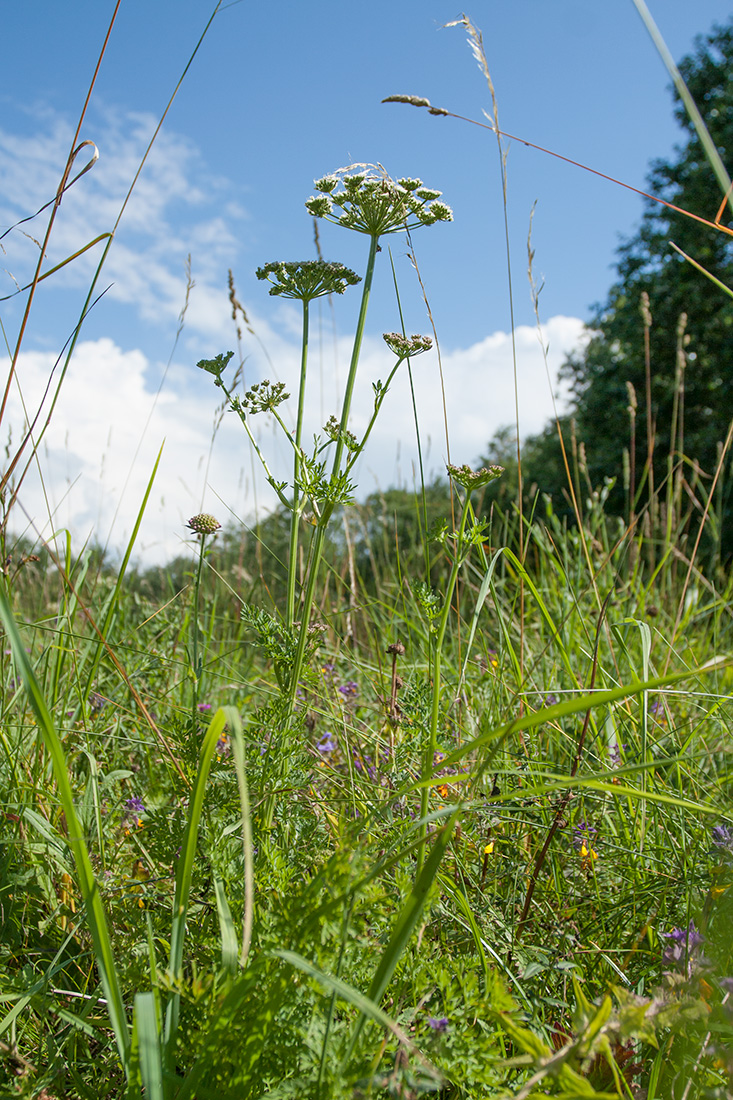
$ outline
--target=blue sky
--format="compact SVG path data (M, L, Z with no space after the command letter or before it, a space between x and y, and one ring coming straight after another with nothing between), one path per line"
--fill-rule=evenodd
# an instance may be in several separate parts
M194 366L198 359L235 347L225 288L229 267L256 335L244 334L245 376L293 378L298 354L298 312L267 296L253 270L268 260L312 257L313 225L303 207L314 178L354 162L381 162L392 176L418 176L443 192L456 220L414 234L414 247L441 343L453 460L471 462L514 410L504 229L496 138L481 128L381 100L392 93L413 94L478 121L492 104L461 27L443 28L461 12L436 0L323 6L241 0L218 13L171 109L115 239L100 287L111 287L87 320L41 452L41 474L29 473L19 499L38 530L72 529L76 543L89 535L119 547L130 527L159 447L165 438L163 458L138 546L143 561L163 560L180 549L185 519L203 506L223 519L248 517L269 502L234 418L216 416L216 393ZM503 128L641 188L651 158L669 155L679 135L672 118L668 77L630 0L479 0L467 13L482 32ZM576 343L593 302L605 298L619 236L632 232L642 209L638 196L515 142L508 146L508 205L519 359L521 431L536 431L553 410L526 275L529 217L535 202L532 239L551 374ZM0 226L6 227L53 196L114 4L100 0L29 0L2 7L3 85L0 95ZM123 0L82 133L99 147L100 159L62 202L49 257L57 262L112 225L136 164L214 6L201 0ZM34 307L17 376L27 408L39 402L55 357L74 326L92 269L92 252L47 281ZM336 409L359 295L353 293L323 311L308 410L313 431ZM360 470L361 492L413 480L414 430L404 412L410 393L398 381ZM399 326L385 248L371 309L355 422L368 405L371 382L389 369L379 334ZM729 3L650 0L650 7L675 58L690 50L695 35L730 17ZM437 360L425 358L417 373L420 417L432 469L440 470L447 454ZM429 332L425 309L402 239L391 240L408 331ZM320 225L324 255L363 270L367 241L333 226ZM0 265L22 284L37 256L33 242L17 231L4 238ZM11 343L20 318L20 297L0 304L0 316ZM183 329L174 351L189 253L194 283ZM21 396L14 392L8 412L16 440L22 423ZM264 424L262 438L276 465L286 453ZM42 216L22 229L38 238L45 224ZM12 278L0 271L0 293L11 293Z

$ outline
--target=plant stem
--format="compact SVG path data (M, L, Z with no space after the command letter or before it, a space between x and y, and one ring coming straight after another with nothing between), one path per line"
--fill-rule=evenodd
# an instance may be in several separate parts
M327 500L318 518L311 548L307 582L301 605L299 632L290 677L287 704L283 724L286 731L292 720L297 692L306 653L312 611L328 525L335 506L335 500ZM372 236L363 287L361 304L357 323L348 376L343 400L339 437L336 443L331 479L334 485L340 475L344 448L344 437L348 422L363 338L378 245L378 236ZM277 791L273 788L267 797L263 814L263 824L266 829L272 825ZM275 788L282 775L282 761L275 777ZM289 564L289 570L295 568L294 558Z
M290 706L292 710L304 659L312 609L328 523L334 509L334 502L327 502L318 521L312 547L308 578L302 607L300 628L290 684ZM373 235L370 239L370 248L363 286L362 297L349 370L343 401L339 437L337 441L332 468L332 482L335 482L340 473L344 447L344 434L348 426L349 415L362 343L379 238Z
M456 539L454 558L447 586L445 598L436 632L431 638L431 649L430 670L432 682L432 703L428 742L425 751L421 778L424 784L421 789L421 804L420 817L424 819L428 812L429 802L429 791L427 781L434 767L434 759L437 748L437 734L440 706L441 684L441 653L459 570L464 559L464 537L466 524L470 511L470 492L467 491L462 511ZM427 823L423 822L421 829L422 841L418 850L417 875L421 872L427 835Z
M193 674L192 697L192 726L195 730L198 712L199 692L200 684L199 629L198 615L199 607L199 599L206 535L201 532L200 537L200 546L198 564L194 587L193 602L192 635L192 670Z
M340 425L341 431L336 447L332 469L332 473L334 477L339 474L344 445L344 434L348 427L348 421L363 337L378 244L379 236L371 236L370 241L370 248L365 276L363 285L362 298L353 347L349 373L344 394Z
M295 613L295 590L299 526L301 510L300 505L300 491L299 484L301 475L302 455L301 447L308 351L309 331L309 300L304 298L303 306L302 350L297 419L295 434L293 477L293 495L291 511L286 603L286 625L290 630L293 625Z

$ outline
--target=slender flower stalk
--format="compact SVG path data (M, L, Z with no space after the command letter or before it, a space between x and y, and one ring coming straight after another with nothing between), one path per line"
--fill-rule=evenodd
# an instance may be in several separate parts
M496 465L473 472L468 466L457 467L449 464L446 468L451 479L466 491L455 539L452 565L441 610L436 622L431 624L430 649L430 675L432 683L432 697L430 723L423 759L420 818L425 818L429 809L429 789L428 782L433 771L437 748L437 737L440 714L442 647L447 627L459 571L469 554L472 546L481 540L484 528L483 522L475 522L467 532L468 521L473 514L470 494L503 474L503 467ZM418 875L422 867L427 829L427 823L423 822L421 829L423 843L418 850Z
M388 377L386 383L377 382L373 384L375 397L373 411L358 447L353 450L346 464L346 472L350 471L366 445L389 389L391 382L402 363L432 348L432 341L428 336L414 335L409 338L396 333L384 333L383 338L388 347L397 355L397 360Z
M295 595L299 526L303 508L301 498L303 457L302 442L302 431L305 402L309 333L309 305L313 299L332 293L343 294L348 285L355 285L362 280L357 274L339 263L326 263L322 261L305 261L296 263L284 262L269 263L256 271L258 279L272 283L269 294L302 301L303 313L301 359L296 426L293 442L293 494L290 509L291 514L288 565L285 621L288 628L292 628L295 614ZM289 435L282 421L277 417L285 432Z
M361 303L344 397L332 468L331 481L335 482L339 476L345 440L365 325L378 245L378 235L370 238L370 247L363 287ZM313 605L328 524L335 505L329 501L318 520L312 546L310 567L301 610L301 622L290 686L291 706L294 701L305 655L311 611Z
M287 628L292 629L294 621L296 576L300 517L302 513L300 484L302 459L301 443L307 369L309 330L309 301L305 298L302 303L303 313L301 363L298 406L294 444L293 469L293 491L290 529L285 620Z
M197 571L194 586L192 624L192 700L191 704L192 724L195 730L197 721L203 666L203 660L200 654L199 597L203 565L205 554L205 543L208 535L213 535L221 526L217 520L211 514L201 513L193 517L188 522L187 527L200 538Z

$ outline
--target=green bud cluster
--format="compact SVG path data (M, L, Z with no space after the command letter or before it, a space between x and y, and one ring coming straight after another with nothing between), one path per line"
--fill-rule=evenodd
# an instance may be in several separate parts
M446 204L438 201L441 192L424 187L421 180L406 178L395 181L373 166L367 166L367 171L348 175L344 171L324 177L313 184L320 194L307 200L306 209L315 217L324 218L350 229L377 237L384 234L408 230L440 221L452 221L452 211Z
M357 450L359 445L356 437L352 432L347 429L342 432L338 419L332 415L324 426L324 430L331 440L336 441L340 438L343 438L344 445L350 453Z
M221 376L234 355L233 350L226 353L217 355L214 359L207 360L205 359L198 361L197 367L213 375L217 386L222 386Z
M269 294L286 298L307 301L332 293L343 294L347 286L355 285L362 280L354 271L337 262L319 261L288 262L278 261L269 263L257 269L256 274L257 278L272 283Z

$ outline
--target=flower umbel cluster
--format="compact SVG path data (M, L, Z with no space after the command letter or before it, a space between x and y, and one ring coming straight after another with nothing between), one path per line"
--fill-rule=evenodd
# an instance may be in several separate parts
M362 280L354 271L337 262L314 261L288 262L277 261L269 263L257 269L256 274L257 278L272 283L268 294L307 302L330 293L343 294L347 286L355 285Z
M233 411L242 411L253 415L262 412L272 411L283 402L289 398L291 394L284 392L285 384L281 382L271 383L268 379L261 382L253 384L241 399L236 398L232 405Z
M450 221L453 217L451 209L439 200L441 192L424 187L421 180L405 178L395 181L374 165L365 165L366 170L349 175L345 169L316 181L314 187L320 194L306 200L306 209L315 217L324 218L347 228L376 237L385 234L408 230L440 221Z
M221 376L234 355L233 350L226 353L217 355L215 358L208 360L204 359L197 362L197 367L214 376L215 384L220 387L222 386Z
M449 477L470 492L483 487L503 474L504 468L498 465L493 464L475 471L465 464L459 467L451 464L447 464L447 470Z
M400 360L426 352L432 348L432 341L430 337L413 334L411 338L398 333L383 333L383 339L390 349Z

